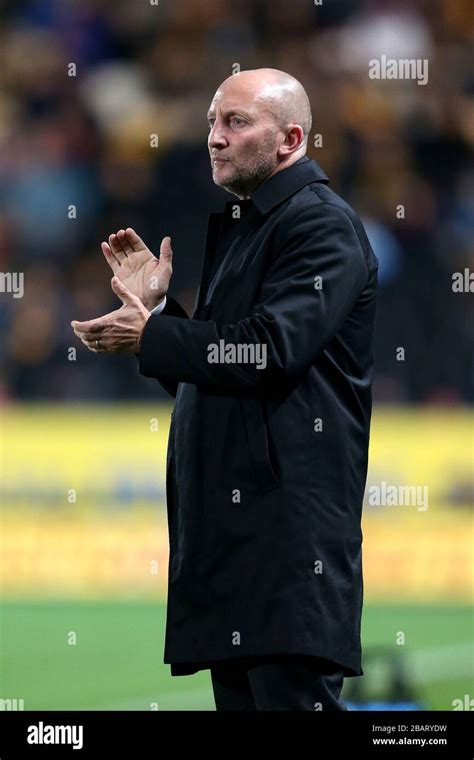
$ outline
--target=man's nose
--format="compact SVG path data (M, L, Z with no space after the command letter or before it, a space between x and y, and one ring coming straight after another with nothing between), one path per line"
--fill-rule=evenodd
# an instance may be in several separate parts
M227 145L227 141L225 136L224 131L221 126L216 123L215 122L209 134L208 143L211 148Z

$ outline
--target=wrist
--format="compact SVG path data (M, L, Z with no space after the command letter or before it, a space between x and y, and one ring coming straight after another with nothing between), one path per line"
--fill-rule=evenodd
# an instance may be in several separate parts
M151 298L148 298L146 302L144 300L143 302L144 306L150 311L161 305L162 305L166 298L166 294L161 294L160 296Z
M137 340L134 352L139 353L141 349L141 346L143 334L147 323L152 314L151 312L147 310L147 314L145 316L144 314L145 320L139 334Z
M152 315L153 314L161 314L166 306L167 300L167 296L165 296L161 302L151 310Z

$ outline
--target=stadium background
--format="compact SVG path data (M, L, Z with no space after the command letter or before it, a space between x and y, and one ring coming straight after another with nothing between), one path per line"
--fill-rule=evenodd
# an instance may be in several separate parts
M171 292L190 312L198 282L207 215L230 197L212 183L206 146L206 110L216 88L238 62L243 69L269 65L289 71L303 82L313 106L313 135L322 134L323 144L308 151L331 177L331 183L361 214L381 266L376 349L377 368L368 485L428 486L428 510L402 504L364 507L364 678L347 680L347 698L362 704L382 700L436 709L453 709L453 701L473 694L472 441L472 294L452 292L452 274L473 266L474 181L468 162L472 145L472 79L466 75L472 8L467 0L412 1L325 0L320 7L308 1L225 0L158 2L38 0L1 3L0 130L0 270L24 273L24 298L0 293L1 428L0 619L0 700L22 699L26 709L214 709L208 673L173 680L162 661L167 563L167 539L164 474L170 400L156 382L141 377L132 358L92 355L75 342L69 321L101 315L119 305L110 288L110 273L100 251L100 241L123 226L133 226L156 253L163 236L170 233L175 254ZM429 83L422 87L414 81L375 81L368 78L368 60L381 56L429 59ZM150 135L159 135L159 147L150 147ZM405 218L396 218L398 204L405 206ZM398 347L405 348L405 361L395 358Z

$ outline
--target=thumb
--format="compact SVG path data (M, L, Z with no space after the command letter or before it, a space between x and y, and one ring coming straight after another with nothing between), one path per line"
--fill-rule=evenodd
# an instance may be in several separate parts
M120 280L117 276L113 276L111 280L111 285L113 290L120 299L125 305L134 305L136 298Z
M167 236L161 241L160 252L160 259L164 258L163 259L165 263L171 264L173 253L171 246L171 236Z

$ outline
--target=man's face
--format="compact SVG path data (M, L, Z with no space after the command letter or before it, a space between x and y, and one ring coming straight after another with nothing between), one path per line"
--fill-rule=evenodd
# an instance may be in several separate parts
M217 90L209 109L208 118L210 130L208 143L214 183L241 198L246 197L273 172L278 164L277 153L278 147L284 136L275 123L274 117L263 100L236 81L228 80Z

